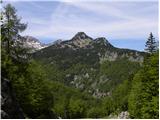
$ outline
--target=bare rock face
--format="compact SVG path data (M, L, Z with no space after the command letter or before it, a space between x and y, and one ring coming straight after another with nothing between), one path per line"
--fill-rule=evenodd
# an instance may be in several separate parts
M88 44L89 46L89 44L93 39L87 35L83 32L78 32L71 40L72 43L76 46L81 47L79 48L86 47Z
M81 41L82 39L82 41L86 39L88 39L92 40L92 38L87 35L83 32L79 32L70 40L74 40L72 41L77 40L75 41L80 40Z
M23 112L17 100L16 101L16 97L11 85L10 81L6 79L2 78L1 81L1 118L4 119L23 119L25 118L23 114Z
M139 54L136 52L134 58L133 55L131 55L123 53L122 55L118 55L118 54L119 53L115 52L106 51L105 55L101 57L99 57L100 61L100 63L103 63L105 61L114 61L118 59L116 58L126 58L130 61L132 62L136 62L143 63L144 57Z
M36 51L44 48L48 46L49 45L43 44L37 39L31 36L24 36L23 43L23 47L26 48L30 49L32 51L30 52L35 52Z
M129 114L126 110L125 112L123 111L118 115L118 119L129 119Z

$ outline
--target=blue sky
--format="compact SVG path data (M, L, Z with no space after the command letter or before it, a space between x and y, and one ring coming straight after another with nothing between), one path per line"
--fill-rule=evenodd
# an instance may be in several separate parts
M28 27L25 32L22 33L22 35L28 35L33 36L45 43L53 42L54 40L61 39L66 40L72 38L77 32L82 31L84 32L93 38L102 37L106 37L114 46L122 48L127 48L139 50L143 50L145 42L150 32L153 32L153 34L158 40L158 0L98 0L6 0L4 4L9 3L13 4L16 8L18 12L18 15L22 17L22 21L28 23Z

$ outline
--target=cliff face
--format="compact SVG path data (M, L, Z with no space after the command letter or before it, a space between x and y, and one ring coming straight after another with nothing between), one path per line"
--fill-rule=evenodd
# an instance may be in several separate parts
M1 118L4 119L23 119L25 118L22 110L17 100L16 99L15 93L14 92L12 88L12 86L9 80L2 78L1 81Z

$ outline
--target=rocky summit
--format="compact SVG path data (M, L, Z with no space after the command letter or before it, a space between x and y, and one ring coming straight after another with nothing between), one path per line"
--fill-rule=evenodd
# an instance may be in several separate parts
M79 32L70 40L84 40L88 39L92 40L92 38L87 35L83 32Z

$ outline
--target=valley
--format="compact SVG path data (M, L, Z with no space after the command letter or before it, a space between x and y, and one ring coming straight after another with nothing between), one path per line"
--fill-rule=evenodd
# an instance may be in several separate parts
M96 30L100 33L105 24L102 24L101 29L92 30L92 35L87 34L84 32L78 32L69 39L59 39L49 44L42 44L36 37L28 35L21 35L21 32L26 30L28 23L21 23L21 17L18 16L16 8L9 3L4 6L1 18L1 84L1 118L4 119L101 119L159 119L159 50L158 41L151 31L144 45L145 49L142 51L132 50L130 46L126 49L115 47L106 36L100 36L96 38L91 36L96 34ZM45 25L51 22L47 19L43 28L43 29L38 29L38 31L32 30L28 33L33 34L38 33L38 36L49 38L51 36L43 33L52 33L54 30ZM60 30L61 38L72 30L76 31L80 29L72 26L67 29L63 26L64 29L55 29L56 30ZM43 5L58 4L52 1L48 4L44 4L39 6L33 3L29 5L34 10L42 8ZM38 24L45 21L37 19L32 21L34 24L30 24L29 29L34 28L35 23L39 28ZM67 13L64 11L59 13L56 19L64 18L59 14ZM60 2L62 6L64 5L71 6L75 9L71 4ZM126 29L127 34L131 34L126 27L121 27ZM139 38L144 37L143 34L138 33ZM75 17L75 13L69 16L66 18ZM48 17L50 18L54 18L54 14ZM112 36L117 36L113 31ZM71 20L74 24L77 20ZM125 42L129 46L129 40ZM84 12L87 14L91 9ZM18 2L18 4L23 6L22 3ZM21 8L26 9L27 5ZM133 35L132 38L134 39L137 37ZM78 25L82 22L78 20ZM146 36L147 31L143 31ZM123 37L128 37L123 34L122 33ZM53 12L58 11L57 10L60 6ZM45 18L47 14L43 14ZM63 30L67 31L63 34ZM66 21L61 22L59 23L65 23ZM86 29L88 27L82 26ZM132 29L133 25L130 26Z

